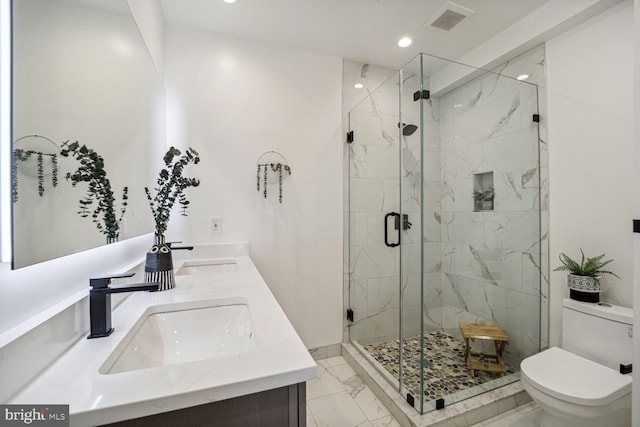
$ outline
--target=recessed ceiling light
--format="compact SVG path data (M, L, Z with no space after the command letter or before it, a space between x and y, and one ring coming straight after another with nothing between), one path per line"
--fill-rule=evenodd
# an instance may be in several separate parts
M398 46L403 47L408 47L412 42L411 38L407 37L402 37L398 42Z
M235 3L236 0L224 0L224 2L231 4L231 3Z
M355 85L354 83L354 88L359 89L361 89L365 86L361 83L356 83Z
M522 80L520 81L528 79L530 76L527 74L522 74L515 78L518 80Z

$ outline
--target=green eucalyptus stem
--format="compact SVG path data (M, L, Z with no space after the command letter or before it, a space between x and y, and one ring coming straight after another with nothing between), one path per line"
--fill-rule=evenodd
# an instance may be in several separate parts
M152 197L151 190L145 186L145 192L147 196L152 214L154 218L156 236L163 236L166 232L172 208L177 200L183 209L181 213L184 217L188 215L188 207L190 203L187 199L184 192L187 188L199 186L200 182L197 178L191 178L183 177L184 169L190 163L197 164L200 162L199 153L192 148L188 148L184 154L179 150L171 146L163 158L166 167L160 171L159 176L156 182L155 195Z
M37 168L38 188L38 192L41 197L43 196L44 192L44 172L43 157L42 153L37 153Z
M268 178L267 180L268 173L267 166L265 163L264 168L264 180L263 184L264 188L264 197L266 200L267 196L267 186Z
M115 206L116 198L113 191L104 166L104 159L95 151L85 145L81 145L76 141L72 143L64 141L60 154L65 157L72 157L79 161L80 165L77 170L66 174L66 179L71 181L73 187L82 182L87 182L86 194L79 202L79 209L78 214L82 217L91 217L99 232L105 235L109 239L118 239L120 231L120 224L123 219L128 203L128 187L123 187L121 198L121 207L118 216Z

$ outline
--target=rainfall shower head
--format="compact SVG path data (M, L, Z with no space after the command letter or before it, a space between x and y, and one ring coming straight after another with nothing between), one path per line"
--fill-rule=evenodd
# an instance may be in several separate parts
M398 127L403 129L402 130L402 135L405 136L409 136L413 134L417 129L417 126L412 124L398 123Z

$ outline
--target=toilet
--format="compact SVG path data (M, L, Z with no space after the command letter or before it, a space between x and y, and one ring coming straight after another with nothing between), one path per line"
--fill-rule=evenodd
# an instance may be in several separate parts
M554 347L524 359L520 365L521 382L524 388L541 409L541 426L550 427L596 426L603 427L631 426L631 396L632 378L630 373L624 374L620 365L630 368L632 361L633 309L602 303L587 303L564 298L562 313L562 348Z

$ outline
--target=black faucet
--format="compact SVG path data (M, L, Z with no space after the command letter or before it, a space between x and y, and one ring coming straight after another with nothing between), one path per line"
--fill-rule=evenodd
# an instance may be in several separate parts
M158 290L159 283L132 284L127 286L110 288L111 279L132 277L136 273L126 273L118 275L110 275L106 277L96 278L90 278L90 284L91 288L89 293L90 301L90 333L87 338L96 338L109 336L114 330L111 325L111 294L116 293L140 291L153 291Z
M183 243L180 241L176 241L174 242L166 242L166 245L172 250L193 250L194 248L194 246L172 246L177 243Z

